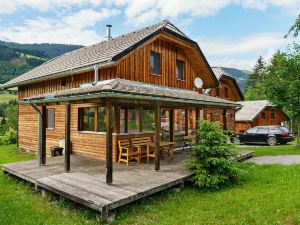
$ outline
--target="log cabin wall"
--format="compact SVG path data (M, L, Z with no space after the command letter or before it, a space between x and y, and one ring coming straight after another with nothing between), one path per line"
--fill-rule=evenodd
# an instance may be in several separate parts
M208 120L214 122L218 121L219 122L221 123L222 127L222 129L225 129L224 124L224 120L226 120L226 130L234 131L235 129L235 110L233 109L226 109L226 116L224 117L222 108L204 108L203 113L204 111L204 120Z
M217 95L217 91L216 88L212 88L210 92L210 96L217 97L221 97L219 98L226 99L232 101L240 101L242 100L234 83L232 80L224 78L223 78L219 80L219 85L218 90L219 88L219 95ZM228 91L228 97L225 96L225 87Z
M251 122L241 121L237 121L236 123L235 130L237 133L241 133L247 130L252 127L259 126L279 125L286 120L282 113L281 114L280 110L270 108L266 108L268 109L265 109L257 115L255 119ZM264 120L262 116L263 112L265 114L265 118ZM274 113L274 119L271 118L271 114Z

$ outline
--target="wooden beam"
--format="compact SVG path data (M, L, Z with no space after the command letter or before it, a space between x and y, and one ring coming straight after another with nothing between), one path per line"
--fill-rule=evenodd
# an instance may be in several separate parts
M120 113L121 107L119 106L115 106L114 108L115 118L114 125L115 123L114 128L114 132L116 133L120 133Z
M161 120L160 109L160 105L158 102L155 106L155 170L158 171L160 170L160 136Z
M45 165L46 163L46 111L46 105L44 105L42 106L41 117L41 131L40 129L41 135L41 140L40 138L41 144L40 142L41 148L41 165Z
M138 109L138 128L139 132L142 132L143 130L143 109L144 108L140 107Z
M67 103L65 106L65 172L69 172L70 170L70 163L71 145L70 137L71 125L71 108L70 103Z
M113 177L113 168L112 155L113 151L112 140L112 104L110 100L108 99L107 98L106 107L106 183L110 185L111 183L112 185Z
M188 109L185 109L185 135L188 136L189 126L188 127L189 123L189 113Z
M124 124L124 130L125 128L124 132L127 133L128 133L128 108L125 108L124 113L125 113Z
M170 138L169 140L172 142L174 142L175 139L174 134L175 134L174 129L174 116L175 118L174 111L176 110L172 109L169 111L169 128L170 134L169 132Z
M197 136L197 131L200 127L200 108L197 107L196 110L196 140L197 144L199 141L198 134Z

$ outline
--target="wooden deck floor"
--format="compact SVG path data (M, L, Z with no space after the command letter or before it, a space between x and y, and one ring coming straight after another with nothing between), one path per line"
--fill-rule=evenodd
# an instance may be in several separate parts
M21 178L34 184L39 188L45 189L65 197L85 206L101 212L103 218L111 210L139 199L179 184L190 178L192 174L185 166L185 161L187 157L186 153L174 154L174 161L168 159L161 161L161 170L155 173L154 164L149 164L143 163L139 165L133 162L129 167L123 164L114 164L113 181L112 185L105 184L105 162L74 155L71 156L71 173L64 173L64 157L47 158L47 166L39 167L36 160L2 165L4 171L13 175Z

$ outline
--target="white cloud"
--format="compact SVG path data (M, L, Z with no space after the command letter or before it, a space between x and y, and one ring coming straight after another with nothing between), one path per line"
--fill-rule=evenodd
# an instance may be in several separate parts
M252 69L259 55L263 56L267 61L271 59L272 55L279 49L283 49L288 45L288 40L283 38L283 34L277 33L260 33L239 39L210 38L207 37L198 39L199 46L200 46L212 66L221 66L234 67L242 69Z
M159 18L164 18L168 17L175 18L179 16L197 16L204 17L211 16L215 14L221 10L231 5L238 5L245 8L250 8L258 10L266 10L268 7L273 6L285 8L289 10L295 10L299 12L300 6L300 0L215 0L211 1L205 0L140 0L109 0L109 3L117 6L118 7L125 7L125 15L128 23L138 25L151 22L153 20Z
M16 11L28 8L34 9L40 11L46 11L52 9L69 8L75 6L84 6L88 5L97 6L101 4L101 0L1 0L0 5L1 3L0 12L0 13L4 13L9 14L16 12Z
M5 40L18 42L23 43L45 43L43 42L56 43L83 44L84 45L93 44L102 40L104 38L98 34L95 29L90 29L98 22L104 19L117 15L120 12L117 10L104 8L99 12L92 10L82 10L76 13L57 19L41 18L41 17L34 19L30 20L26 20L22 26L0 27L0 39Z

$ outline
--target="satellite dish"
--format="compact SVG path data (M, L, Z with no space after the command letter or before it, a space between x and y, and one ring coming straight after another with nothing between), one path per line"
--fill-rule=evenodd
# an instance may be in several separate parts
M194 83L197 89L198 88L202 88L203 84L203 82L201 78L197 77L196 79L195 77Z

